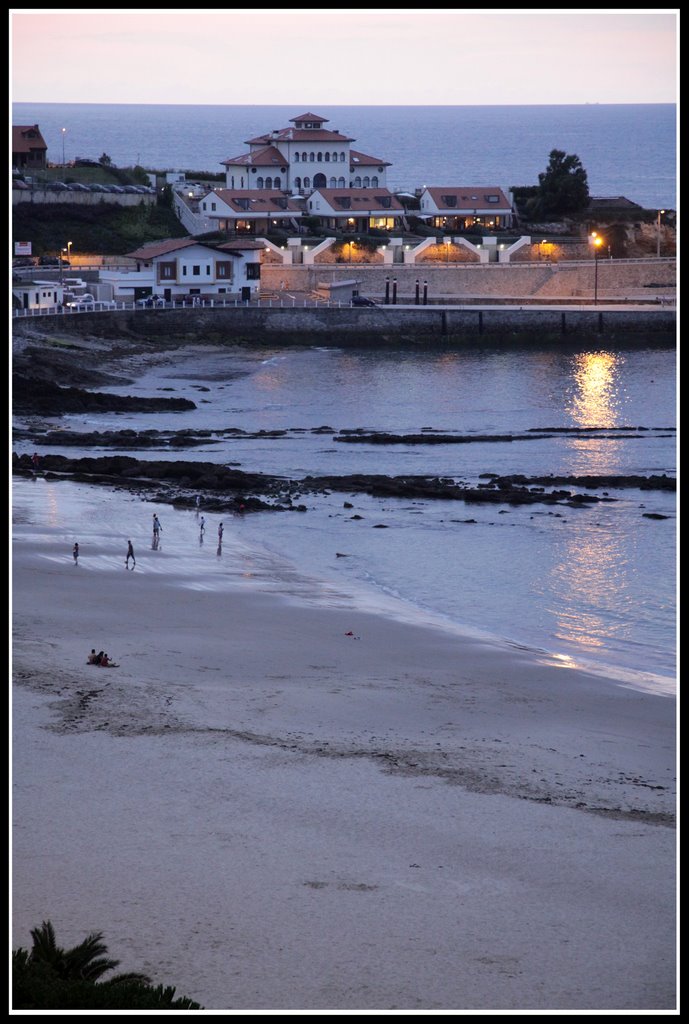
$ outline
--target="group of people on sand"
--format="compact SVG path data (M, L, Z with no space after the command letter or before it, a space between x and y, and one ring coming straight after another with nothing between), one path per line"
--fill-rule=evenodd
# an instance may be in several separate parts
M95 648L93 648L90 653L87 659L87 663L100 666L101 667L119 667L119 665L109 658L108 654L103 651L96 653Z

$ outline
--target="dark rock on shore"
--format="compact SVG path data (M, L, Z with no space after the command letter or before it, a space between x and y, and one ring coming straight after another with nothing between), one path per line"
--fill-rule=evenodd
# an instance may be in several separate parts
M126 412L185 411L196 409L196 405L190 399L153 397L135 397L88 391L72 387L63 387L54 382L14 374L12 380L14 414L52 416L66 413L103 412Z
M549 491L525 478L492 478L490 485L474 487L459 484L450 479L419 476L356 475L307 477L298 481L257 473L249 473L208 462L144 461L122 455L73 459L58 455L43 455L37 468L29 455L18 456L13 456L13 472L25 475L42 475L129 489L146 495L150 498L190 507L198 494L204 494L204 508L222 511L247 511L263 509L305 510L305 505L294 505L294 499L304 494L339 492L369 494L374 497L389 497L515 505L534 504L564 504L575 508L616 499L557 488Z

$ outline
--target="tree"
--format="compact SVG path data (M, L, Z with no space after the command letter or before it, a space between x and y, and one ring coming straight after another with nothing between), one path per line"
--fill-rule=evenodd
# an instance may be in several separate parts
M104 152L99 158L99 162L102 166L107 167L112 167L112 160L107 153Z
M549 155L549 164L545 171L539 174L539 184L536 196L526 202L526 211L529 219L541 219L549 217L575 214L584 210L589 205L589 193L587 175L578 156L568 155L563 151L553 149Z
M107 948L102 941L102 933L92 933L81 943L68 951L57 946L53 927L50 921L44 921L40 927L31 931L33 945L30 953L20 947L12 952L13 1009L202 1009L199 1005L184 997L176 999L174 987L153 986L148 975L133 972L116 975L100 982L102 975L118 966L120 961L106 958Z

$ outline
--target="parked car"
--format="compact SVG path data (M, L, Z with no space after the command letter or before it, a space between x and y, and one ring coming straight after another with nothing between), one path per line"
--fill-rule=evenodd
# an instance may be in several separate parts
M352 306L375 306L378 304L373 300L364 296L358 295L354 295L351 300Z
M109 191L114 193L121 194L125 194L125 190L124 187L116 185L109 185Z
M34 257L30 256L23 256L19 257L15 257L12 262L12 267L15 268L32 267L36 265L36 261Z
M69 191L69 187L66 183L59 181L53 181L46 184L46 189L52 191Z
M97 303L92 294L87 293L82 295L70 302L66 303L67 308L83 310L86 309L93 309Z
M68 188L72 191L85 192L89 192L90 190L87 185L77 182L68 183Z
M46 267L60 267L58 266L66 267L70 266L70 262L63 258L48 256L41 256L39 259L39 266Z
M165 306L165 299L157 295L151 295L138 299L136 304L144 308L150 308L162 306Z
M89 186L89 191L96 192L104 193L108 191L106 187L98 183L94 183Z

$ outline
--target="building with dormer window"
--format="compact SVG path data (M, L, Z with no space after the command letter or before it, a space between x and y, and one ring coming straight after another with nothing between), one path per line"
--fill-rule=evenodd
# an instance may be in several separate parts
M478 228L489 230L498 230L511 227L513 223L513 206L501 188L480 186L434 186L424 188L419 200L419 218L430 222L431 226L446 231L466 231Z

